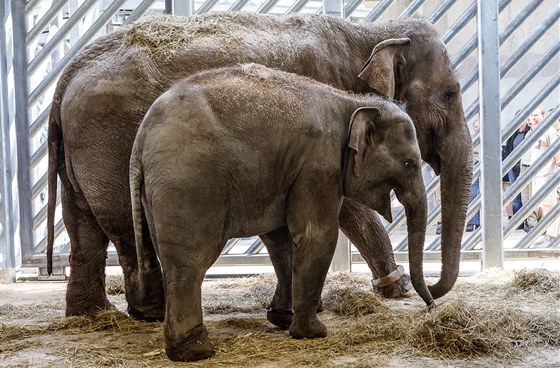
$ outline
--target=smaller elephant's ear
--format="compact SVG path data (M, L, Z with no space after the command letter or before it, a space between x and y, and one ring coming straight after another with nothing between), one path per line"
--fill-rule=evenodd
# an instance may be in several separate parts
M388 39L383 41L376 45L358 76L361 79L367 82L370 87L377 93L395 100L396 89L398 81L404 82L404 68L405 60L403 56L404 45L408 44L412 41L408 38L399 38L397 39Z
M380 120L381 116L381 112L378 108L372 107L364 107L356 110L352 115L350 122L350 128L348 142L348 147L356 151L356 154L354 160L354 174L356 177L360 177L364 165L367 152L367 146L371 144L373 135L375 131L375 122Z

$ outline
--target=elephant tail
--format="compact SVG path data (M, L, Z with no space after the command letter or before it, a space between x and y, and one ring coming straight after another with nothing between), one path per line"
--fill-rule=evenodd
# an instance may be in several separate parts
M62 132L60 124L61 120L60 113L60 100L54 98L51 108L48 125L48 192L47 215L47 271L48 275L52 275L53 252L53 248L55 233L54 225L57 200L57 177L60 168L64 167L64 162L60 162L64 157L63 151L64 151L62 140Z
M145 295L145 290L143 280L144 249L143 234L142 200L141 196L143 183L143 170L138 147L139 143L137 139L134 145L131 157L130 165L129 178L131 197L133 222L135 237L137 260L137 265L139 292L141 296Z

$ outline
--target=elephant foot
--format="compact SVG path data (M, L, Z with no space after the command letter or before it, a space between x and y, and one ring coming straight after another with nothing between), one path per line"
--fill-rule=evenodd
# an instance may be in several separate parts
M267 313L267 320L272 324L280 328L284 329L288 329L292 323L294 313L294 309L287 309L275 308L270 306L266 309ZM319 313L324 311L322 299L318 305L317 312Z
M292 323L294 313L293 309L284 309L274 308L269 306L267 309L266 319L272 324L280 328L284 329L288 329Z
M388 275L380 278L372 279L372 284L373 292L377 293L386 298L400 298L404 296L407 292L414 288L409 275L405 275L403 267L399 265L396 270L392 272Z
M181 361L185 362L190 361L195 361L210 358L215 354L215 349L208 339L207 331L204 325L201 325L191 330L187 337L179 343L171 345L170 342L166 343L166 353L169 359L173 361Z
M138 309L129 305L127 309L128 314L133 318L140 321L151 322L163 322L165 314L162 308L158 307L154 308L144 308Z
M100 303L83 305L84 304L77 305L71 304L67 304L65 312L65 317L78 316L82 316L95 317L99 312L104 311L108 311L117 310L117 308L110 302L107 299L104 303Z
M289 327L289 332L292 337L298 339L309 338L307 339L316 338L323 338L327 336L327 329L325 325L321 322L320 322L316 316L305 318L298 318L295 314L293 324Z

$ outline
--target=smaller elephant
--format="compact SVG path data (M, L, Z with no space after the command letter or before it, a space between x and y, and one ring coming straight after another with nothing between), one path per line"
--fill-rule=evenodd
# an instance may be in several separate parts
M405 209L408 223L411 275L414 288L429 306L434 303L423 277L422 261L426 222L426 197L421 172L420 152L413 123L407 114L392 101L375 95L357 95L341 91L308 78L254 64L236 67L210 70L193 75L177 83L155 101L142 122L134 144L130 165L130 185L139 265L143 263L142 203L163 272L166 302L164 329L167 356L173 361L190 361L208 358L215 353L202 320L201 285L205 274L218 257L228 239L253 235L289 237L293 247L293 319L288 331L293 338L314 338L327 336L326 326L316 318L323 285L337 242L339 213L343 197L348 197L377 211L391 222L390 190L394 190Z

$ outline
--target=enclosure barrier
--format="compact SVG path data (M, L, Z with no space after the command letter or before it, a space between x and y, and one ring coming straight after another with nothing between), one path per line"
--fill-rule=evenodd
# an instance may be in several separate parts
M376 22L407 16L421 16L433 23L441 34L460 79L466 118L469 124L476 119L481 120L481 132L473 135L474 146L481 145L482 163L474 166L474 180L480 180L481 192L469 205L468 219L481 210L483 227L465 235L462 246L462 260L483 261L483 267L503 265L504 260L560 258L560 236L547 249L530 249L531 245L550 223L560 216L560 203L528 233L514 231L539 204L546 195L560 186L559 174L539 191L509 220L503 210L560 149L559 140L534 164L528 172L507 189L502 188L502 178L541 135L559 119L560 46L559 23L560 7L557 0L503 0L499 1L411 0L348 1L334 0L210 0L206 1L176 0L5 0L0 9L0 99L2 130L2 159L0 229L0 271L5 270L10 281L15 281L15 267L38 267L43 275L46 264L46 250L47 122L54 87L63 69L82 48L98 36L109 33L145 15L172 12L178 15L199 14L214 11L249 11L274 14L286 14L295 12L322 13L345 18L354 22ZM259 238L230 239L216 266L247 266L270 265L266 251ZM430 206L425 261L440 261L440 237L435 232L441 209L438 198L439 180L426 166L424 171ZM499 149L537 106L545 106L547 114L540 127L502 162ZM404 211L393 195L393 223L386 226L393 242L397 262L406 262L407 243ZM69 242L61 218L58 198L54 267L60 275L68 265ZM351 265L364 262L360 255L351 249L347 239L341 236L332 269L349 269ZM116 254L110 247L107 265L118 265Z

